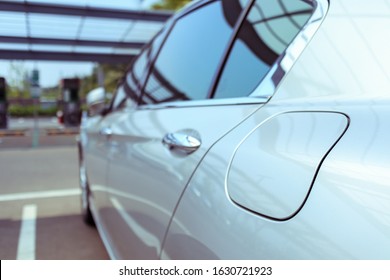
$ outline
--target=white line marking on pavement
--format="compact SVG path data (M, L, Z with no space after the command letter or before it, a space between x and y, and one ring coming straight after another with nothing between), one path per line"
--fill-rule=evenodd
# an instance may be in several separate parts
M17 253L17 260L35 260L35 254L36 232L36 228L37 206L34 204L24 205L23 209L21 225Z
M50 198L57 197L74 196L82 194L80 189L63 189L61 190L55 190L45 191L31 192L19 193L0 195L0 202L13 201L19 200L34 199Z

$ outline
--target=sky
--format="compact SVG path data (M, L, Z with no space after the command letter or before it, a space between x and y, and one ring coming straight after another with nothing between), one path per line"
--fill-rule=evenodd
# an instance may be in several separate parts
M39 70L40 74L40 87L49 87L57 85L62 78L79 76L78 77L89 75L92 71L94 63L86 62L73 62L51 61L16 61L12 61L14 65L30 74L33 69ZM106 7L122 9L143 9L158 1L158 0L93 0L26 0L29 2L34 2L58 4L75 5L101 7ZM11 80L15 73L14 71L10 71L11 67L10 68L11 61L8 60L0 60L0 76L4 77L8 80ZM25 0L12 0L18 2L22 2Z

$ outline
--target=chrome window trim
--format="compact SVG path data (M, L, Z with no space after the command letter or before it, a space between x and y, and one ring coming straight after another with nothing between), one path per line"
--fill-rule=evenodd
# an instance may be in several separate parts
M247 96L249 97L244 97L220 99L211 99L197 100L181 101L167 102L158 104L154 104L140 105L137 109L144 110L149 110L169 108L175 108L196 107L219 106L239 105L262 104L266 103L269 98L263 96L259 96L255 97Z
M321 25L328 11L329 5L329 0L300 0L303 1L312 3L315 7L312 15L308 21L283 53L274 64L259 84L250 95L246 97L213 99L179 101L156 104L139 105L137 109L142 110L148 110L168 108L189 107L220 106L233 105L262 104L266 103L275 93L278 86L294 65ZM197 8L212 1L200 1L193 5ZM274 77L280 75L276 82L274 82ZM174 20L175 21L188 13L187 11L184 15L182 15ZM254 0L252 0L250 4L248 4L250 7ZM219 69L218 71L223 71L223 69ZM212 85L213 89L216 85Z

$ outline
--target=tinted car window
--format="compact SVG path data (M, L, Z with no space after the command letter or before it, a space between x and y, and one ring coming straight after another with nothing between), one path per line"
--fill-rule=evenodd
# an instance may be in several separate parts
M152 61L156 54L166 34L166 30L164 29L156 35L156 36L141 52L135 59L129 68L128 72L127 72L125 81L123 86L127 96L131 98L134 102L138 103L141 92L146 75L148 70L152 63Z
M144 69L146 69L147 63L147 54L149 50L150 46L149 46L143 50L138 56L132 64L130 68L130 72L129 70L126 75L126 79L124 84L126 92L129 97L136 102L138 101L140 94L142 86L141 81L141 79Z
M116 93L113 99L111 109L113 110L117 110L122 108L126 106L124 105L127 105L126 100L127 100L123 85L122 85L117 88ZM132 99L128 99L131 100L132 102ZM134 101L133 104L135 104Z
M216 1L206 5L177 20L164 44L148 79L142 99L142 104L158 103L179 100L197 100L206 98L215 73L218 67L228 42L232 34L232 31L242 10L245 1L231 0L224 1Z
M272 66L302 28L312 14L314 7L310 3L299 0L281 0L277 1L257 0L254 3L247 17L243 23L240 29L224 69L213 98L221 98L240 97L249 95L257 86L266 75Z

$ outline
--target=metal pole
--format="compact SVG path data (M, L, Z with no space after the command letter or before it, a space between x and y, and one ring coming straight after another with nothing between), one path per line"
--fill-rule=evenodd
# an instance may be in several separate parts
M32 147L34 148L39 146L39 127L38 112L39 98L34 97L33 99L34 115L34 123L32 139Z

